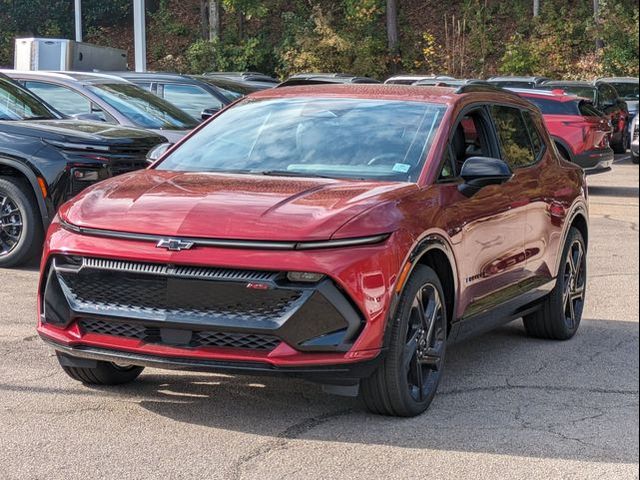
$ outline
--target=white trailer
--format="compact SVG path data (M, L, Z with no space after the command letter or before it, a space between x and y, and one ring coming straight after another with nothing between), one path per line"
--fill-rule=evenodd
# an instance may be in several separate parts
M127 56L126 51L114 48L97 46L92 44L64 39L40 38L16 38L15 43L14 69L24 71L48 70L53 71L91 71L95 70L110 71L121 71L127 69Z

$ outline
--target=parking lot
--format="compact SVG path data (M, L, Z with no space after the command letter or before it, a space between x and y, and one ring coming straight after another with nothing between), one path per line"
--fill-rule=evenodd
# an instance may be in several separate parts
M426 414L414 419L381 418L367 413L356 400L324 395L319 387L296 380L146 370L138 382L120 388L87 388L69 379L58 366L53 353L35 334L36 267L0 271L0 477L17 479L98 478L136 479L141 478L410 478L427 476L439 479L524 478L638 478L638 214L638 167L626 156L619 156L612 172L590 177L591 222L588 302L581 330L571 342L557 343L526 338L520 321L456 346L449 353L446 376L436 400Z

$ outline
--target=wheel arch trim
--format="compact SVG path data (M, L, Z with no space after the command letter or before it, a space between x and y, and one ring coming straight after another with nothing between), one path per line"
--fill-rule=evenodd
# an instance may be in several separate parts
M587 235L589 230L589 217L588 208L584 200L578 199L572 206L569 211L570 213L567 215L562 235L562 241L560 244L555 267L555 272L558 272L562 261L562 255L569 233L577 218L581 216L587 228ZM587 247L587 249L589 240L588 237L584 239Z
M37 203L39 212L44 229L50 224L50 217L48 212L46 203L41 191L37 176L30 168L23 163L5 156L0 156L0 165L4 165L14 169L23 175L28 180Z
M393 296L387 317L383 342L383 349L387 348L390 337L392 323L397 313L400 298L406 286L406 279L410 278L415 270L416 266L421 264L421 260L425 258L427 254L434 251L438 251L444 254L448 260L453 281L453 298L451 302L452 307L451 312L448 312L450 317L450 325L453 326L452 331L448 332L450 338L455 338L455 326L457 325L456 310L459 294L459 279L457 265L452 247L443 234L435 232L427 233L415 242L411 250L405 259L400 270L402 273L409 266L409 270L406 276L405 282L399 292L396 290Z

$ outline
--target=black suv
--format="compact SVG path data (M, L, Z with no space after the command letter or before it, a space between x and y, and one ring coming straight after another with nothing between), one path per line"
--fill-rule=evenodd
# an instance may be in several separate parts
M112 176L143 168L147 165L146 154L153 146L167 141L162 137L146 130L121 127L99 122L91 122L67 119L40 99L0 73L0 267L11 267L27 262L37 254L41 247L44 232L60 205L90 185Z

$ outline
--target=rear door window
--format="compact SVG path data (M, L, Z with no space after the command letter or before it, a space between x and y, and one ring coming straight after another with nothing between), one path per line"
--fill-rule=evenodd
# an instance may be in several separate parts
M513 170L535 164L536 158L529 134L521 110L515 107L497 106L492 106L492 114L500 141L503 161L504 160Z
M534 153L535 158L539 159L544 149L544 142L538 126L533 117L531 113L527 111L522 111L522 115L528 131L530 137L531 143Z

